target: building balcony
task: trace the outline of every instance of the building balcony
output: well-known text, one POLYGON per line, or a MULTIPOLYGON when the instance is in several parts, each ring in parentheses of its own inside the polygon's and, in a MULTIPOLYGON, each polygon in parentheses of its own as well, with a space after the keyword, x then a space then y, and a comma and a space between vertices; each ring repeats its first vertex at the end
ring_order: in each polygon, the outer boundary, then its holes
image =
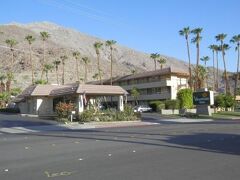
POLYGON ((163 80, 154 82, 143 83, 128 85, 122 85, 120 86, 126 90, 130 90, 135 87, 135 88, 140 89, 153 88, 162 87, 171 86, 172 84, 171 80, 163 80))

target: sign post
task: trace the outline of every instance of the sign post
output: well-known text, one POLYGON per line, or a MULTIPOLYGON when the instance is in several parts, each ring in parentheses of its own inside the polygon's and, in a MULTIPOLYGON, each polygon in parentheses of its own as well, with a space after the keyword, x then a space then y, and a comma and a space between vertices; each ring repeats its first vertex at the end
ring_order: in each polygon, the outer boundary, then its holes
POLYGON ((196 105, 197 110, 197 114, 207 115, 211 116, 212 112, 211 111, 210 105, 213 105, 214 103, 214 96, 213 91, 209 91, 206 89, 200 89, 200 90, 193 93, 193 104, 196 105))

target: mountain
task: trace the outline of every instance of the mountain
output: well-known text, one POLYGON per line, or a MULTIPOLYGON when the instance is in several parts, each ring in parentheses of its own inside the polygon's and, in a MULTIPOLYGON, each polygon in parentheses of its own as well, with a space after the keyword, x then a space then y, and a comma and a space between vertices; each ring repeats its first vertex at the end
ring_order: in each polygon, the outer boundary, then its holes
MULTIPOLYGON (((75 61, 72 55, 73 52, 77 50, 81 53, 81 57, 86 56, 90 58, 90 63, 88 66, 88 81, 94 80, 92 76, 97 72, 97 65, 96 54, 93 45, 97 40, 105 43, 106 40, 100 39, 77 31, 73 29, 63 27, 53 23, 47 22, 37 22, 28 24, 13 23, 2 25, 0 27, 0 51, 0 59, 1 63, 0 68, 1 72, 5 72, 10 61, 11 56, 10 54, 10 50, 6 48, 5 40, 13 38, 18 41, 15 52, 14 73, 15 80, 14 82, 14 86, 23 88, 31 84, 31 71, 29 59, 28 43, 24 39, 26 35, 33 35, 37 40, 32 44, 33 56, 33 61, 35 65, 36 74, 35 72, 36 79, 40 79, 40 62, 43 57, 43 44, 40 35, 41 30, 49 33, 50 37, 46 43, 46 59, 47 63, 51 63, 55 60, 59 59, 61 55, 67 55, 68 57, 65 69, 66 73, 65 80, 66 83, 71 83, 76 81, 75 65, 75 61)), ((113 72, 114 76, 130 74, 131 70, 135 69, 138 72, 146 71, 154 69, 154 64, 152 59, 150 59, 149 54, 145 53, 116 44, 114 51, 114 59, 113 72)), ((109 49, 104 46, 100 52, 101 56, 100 62, 102 71, 104 72, 104 78, 110 78, 110 64, 109 49)), ((186 62, 166 55, 160 55, 167 59, 166 63, 163 67, 173 67, 188 71, 188 66, 186 62)), ((54 68, 49 74, 49 83, 56 83, 56 74, 54 68)), ((84 77, 84 65, 82 61, 79 62, 80 76, 84 77)), ((59 69, 61 70, 61 65, 59 69)))

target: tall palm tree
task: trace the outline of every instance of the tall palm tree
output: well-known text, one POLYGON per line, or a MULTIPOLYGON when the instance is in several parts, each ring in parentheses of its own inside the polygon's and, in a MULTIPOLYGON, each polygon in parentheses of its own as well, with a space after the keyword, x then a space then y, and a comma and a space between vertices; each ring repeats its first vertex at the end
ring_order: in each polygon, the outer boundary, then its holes
POLYGON ((230 92, 230 88, 228 80, 227 72, 226 68, 225 55, 225 51, 230 48, 227 44, 224 44, 224 40, 227 36, 227 34, 221 33, 223 34, 219 34, 216 36, 215 37, 218 42, 219 40, 221 44, 220 45, 221 50, 222 54, 222 57, 224 65, 224 70, 225 86, 225 93, 226 93, 230 92))
POLYGON ((55 67, 51 64, 45 64, 44 67, 44 71, 46 75, 46 79, 47 83, 49 82, 48 73, 50 71, 55 67))
POLYGON ((62 83, 64 86, 65 81, 64 83, 65 79, 65 61, 69 58, 65 55, 61 56, 60 57, 62 65, 62 83))
POLYGON ((55 67, 56 72, 57 84, 59 84, 59 79, 58 76, 59 78, 59 73, 58 72, 59 68, 58 68, 61 63, 61 61, 57 60, 56 59, 53 63, 55 67))
POLYGON ((78 62, 80 58, 80 52, 79 51, 75 51, 73 52, 73 56, 75 59, 76 67, 77 81, 81 82, 80 81, 79 70, 78 65, 79 67, 78 62))
POLYGON ((192 38, 191 42, 196 44, 197 53, 196 62, 196 79, 197 77, 196 83, 197 81, 197 86, 195 87, 200 88, 200 85, 198 84, 199 80, 198 71, 199 67, 198 69, 200 58, 200 41, 202 40, 201 33, 203 29, 201 28, 196 28, 192 30, 191 33, 192 33, 196 36, 192 38))
POLYGON ((166 58, 162 57, 161 57, 157 60, 160 65, 161 71, 163 67, 163 64, 166 64, 166 58))
POLYGON ((112 79, 113 73, 112 75, 113 67, 113 44, 114 46, 117 42, 114 40, 107 40, 105 44, 106 44, 106 46, 110 48, 110 54, 111 68, 111 79, 110 83, 112 86, 112 79))
POLYGON ((192 77, 191 62, 190 52, 189 43, 189 35, 191 32, 190 28, 188 27, 184 27, 183 29, 179 31, 179 35, 184 36, 186 41, 187 49, 188 58, 189 74, 189 85, 192 90, 192 77))
POLYGON ((44 31, 42 32, 40 32, 41 38, 43 42, 43 59, 41 63, 42 68, 41 79, 42 81, 44 71, 45 59, 45 44, 48 38, 49 39, 50 38, 50 34, 48 32, 44 31))
POLYGON ((215 63, 215 51, 218 46, 214 44, 213 44, 209 46, 209 49, 212 50, 213 65, 213 90, 215 90, 216 86, 216 78, 215 63))
POLYGON ((84 63, 85 68, 84 79, 84 83, 88 82, 87 81, 87 66, 90 61, 88 57, 83 57, 82 60, 84 63))
POLYGON ((218 91, 219 83, 219 61, 218 54, 221 50, 220 46, 216 45, 214 48, 216 55, 216 66, 217 70, 216 75, 217 79, 216 77, 216 88, 218 91))
MULTIPOLYGON (((207 74, 207 60, 208 62, 210 58, 208 57, 210 56, 204 56, 201 58, 199 59, 204 62, 205 73, 206 72, 207 74)), ((206 78, 204 78, 206 82, 207 88, 208 86, 208 82, 206 78)))
POLYGON ((101 85, 102 83, 102 77, 100 65, 100 50, 103 45, 103 43, 101 42, 95 42, 94 45, 93 44, 97 57, 97 61, 98 71, 98 75, 100 82, 101 85))
POLYGON ((13 73, 14 57, 14 46, 16 46, 18 42, 14 39, 8 39, 4 42, 9 46, 11 53, 11 61, 7 77, 7 83, 6 81, 7 88, 6 88, 8 92, 10 91, 11 87, 11 81, 13 80, 12 76, 13 78, 13 73))
POLYGON ((29 45, 29 58, 31 66, 32 76, 32 84, 34 84, 34 67, 32 59, 32 43, 36 40, 34 39, 36 38, 31 35, 27 35, 25 38, 26 42, 27 41, 29 45))
POLYGON ((229 41, 236 44, 237 58, 237 65, 236 76, 235 80, 234 95, 236 99, 236 97, 238 84, 239 74, 239 69, 240 53, 240 34, 233 36, 231 40, 229 41))
POLYGON ((151 55, 150 53, 150 58, 153 59, 154 63, 154 68, 156 72, 156 63, 159 58, 160 58, 160 54, 156 53, 152 53, 151 55))

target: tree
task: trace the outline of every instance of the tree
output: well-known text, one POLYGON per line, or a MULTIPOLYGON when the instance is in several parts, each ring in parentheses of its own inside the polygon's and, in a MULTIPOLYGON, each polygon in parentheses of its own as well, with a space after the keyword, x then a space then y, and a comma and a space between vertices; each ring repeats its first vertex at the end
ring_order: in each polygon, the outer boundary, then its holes
POLYGON ((131 72, 133 75, 137 73, 136 69, 131 69, 131 72))
POLYGON ((18 42, 14 39, 8 39, 5 41, 8 46, 9 46, 11 53, 11 61, 8 73, 7 72, 7 77, 6 88, 7 92, 9 92, 11 88, 11 82, 13 78, 12 79, 13 74, 11 73, 13 73, 14 57, 14 46, 16 46, 18 42))
POLYGON ((209 48, 212 52, 213 64, 213 90, 215 90, 216 86, 216 80, 215 65, 215 50, 217 46, 217 45, 212 44, 212 45, 209 46, 209 48))
POLYGON ((231 40, 230 41, 231 43, 235 43, 236 44, 237 58, 237 67, 235 80, 234 93, 234 98, 236 98, 237 92, 238 83, 239 77, 239 69, 240 53, 240 34, 233 36, 231 40))
POLYGON ((84 83, 88 82, 87 81, 87 66, 90 61, 88 57, 83 57, 82 60, 84 63, 85 68, 84 79, 84 83))
POLYGON ((219 40, 221 44, 220 46, 222 54, 222 57, 224 65, 224 70, 225 86, 225 93, 228 94, 226 93, 230 92, 230 88, 228 80, 227 72, 226 68, 225 55, 225 51, 229 49, 230 48, 229 45, 225 44, 224 43, 224 39, 226 38, 227 34, 222 34, 224 33, 220 34, 219 34, 216 36, 215 37, 218 42, 219 40))
POLYGON ((179 35, 184 36, 186 41, 187 49, 188 58, 189 74, 189 85, 192 90, 192 78, 191 63, 190 51, 189 44, 189 35, 191 32, 190 28, 188 27, 186 27, 184 28, 183 29, 179 31, 179 35))
POLYGON ((48 81, 49 83, 48 72, 52 70, 54 66, 51 64, 45 64, 44 67, 44 71, 46 75, 46 81, 48 84, 48 81))
POLYGON ((41 63, 42 69, 41 76, 41 80, 43 77, 44 70, 45 60, 45 44, 48 38, 49 39, 50 38, 50 34, 48 32, 44 31, 42 32, 40 32, 41 38, 43 42, 43 59, 41 63))
POLYGON ((95 42, 94 45, 93 44, 97 57, 97 61, 98 71, 98 75, 100 82, 101 85, 102 83, 102 78, 100 64, 100 50, 103 45, 103 43, 101 42, 95 42))
POLYGON ((32 44, 35 40, 35 38, 31 35, 27 35, 25 38, 26 42, 27 41, 29 45, 29 58, 31 66, 32 76, 32 84, 34 84, 34 67, 32 59, 32 44))
POLYGON ((56 72, 57 84, 59 84, 59 79, 58 76, 59 78, 59 73, 58 72, 59 68, 58 68, 61 63, 61 61, 57 60, 56 59, 53 63, 55 67, 56 72))
MULTIPOLYGON (((204 62, 205 72, 205 74, 204 79, 206 80, 206 84, 208 88, 208 82, 206 78, 207 72, 207 60, 208 62, 210 58, 208 57, 210 56, 204 56, 201 58, 199 59, 204 62)), ((201 77, 200 78, 201 80, 201 77)))
POLYGON ((206 77, 207 73, 206 67, 205 69, 203 66, 199 65, 198 68, 198 73, 199 79, 198 84, 199 82, 199 88, 201 88, 206 87, 207 83, 206 77))
POLYGON ((217 75, 216 82, 216 89, 218 89, 219 85, 219 67, 218 63, 219 65, 218 54, 221 50, 220 46, 217 46, 217 44, 214 48, 216 55, 216 66, 217 70, 216 77, 217 75))
POLYGON ((78 51, 74 51, 73 54, 74 59, 75 57, 76 69, 77 81, 81 82, 80 81, 79 70, 78 65, 78 61, 80 58, 80 52, 78 51))
POLYGON ((6 87, 4 81, 7 77, 5 76, 7 75, 2 75, 4 74, 0 75, 0 93, 2 93, 6 91, 6 87))
POLYGON ((135 105, 138 105, 138 98, 140 95, 139 90, 135 87, 133 87, 131 91, 131 96, 133 97, 135 101, 135 105))
POLYGON ((161 57, 157 60, 160 65, 161 71, 163 67, 163 64, 166 64, 166 58, 162 57, 161 57))
POLYGON ((193 107, 193 93, 192 89, 182 89, 180 90, 179 90, 177 94, 177 98, 179 101, 179 105, 181 109, 189 109, 193 107))
POLYGON ((69 58, 65 55, 61 56, 60 57, 62 65, 62 83, 64 86, 65 76, 65 61, 69 58))
POLYGON ((113 68, 113 44, 114 46, 117 42, 114 40, 107 40, 105 44, 106 44, 106 46, 110 48, 110 54, 111 68, 111 79, 110 83, 112 86, 112 82, 113 72, 112 74, 113 68))
POLYGON ((200 88, 199 85, 198 81, 199 83, 198 69, 200 57, 200 41, 202 40, 201 33, 203 29, 201 28, 198 28, 194 29, 190 32, 192 33, 196 36, 192 38, 191 42, 196 44, 197 53, 196 60, 196 77, 197 79, 196 78, 197 85, 196 83, 196 88, 200 88))
POLYGON ((156 53, 152 53, 151 55, 150 53, 150 58, 153 59, 154 63, 154 68, 156 72, 156 63, 159 58, 160 58, 160 54, 156 53))

